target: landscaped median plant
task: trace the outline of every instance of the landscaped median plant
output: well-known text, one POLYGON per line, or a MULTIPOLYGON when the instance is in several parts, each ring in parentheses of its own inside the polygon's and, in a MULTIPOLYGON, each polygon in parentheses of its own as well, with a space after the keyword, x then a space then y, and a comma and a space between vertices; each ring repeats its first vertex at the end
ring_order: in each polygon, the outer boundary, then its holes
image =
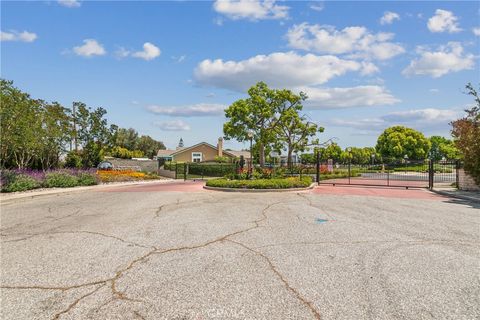
POLYGON ((231 180, 223 178, 219 179, 208 180, 206 185, 210 187, 227 188, 259 189, 278 189, 299 188, 303 188, 308 187, 312 183, 312 179, 307 176, 301 178, 295 177, 284 178, 268 179, 240 180, 231 180))

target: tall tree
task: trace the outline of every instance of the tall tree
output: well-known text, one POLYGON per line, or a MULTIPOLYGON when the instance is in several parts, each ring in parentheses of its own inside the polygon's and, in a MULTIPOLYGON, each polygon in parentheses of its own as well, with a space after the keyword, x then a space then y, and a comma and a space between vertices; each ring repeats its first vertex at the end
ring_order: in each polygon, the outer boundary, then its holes
POLYGON ((264 166, 264 148, 265 144, 272 143, 272 138, 271 121, 275 113, 275 94, 273 90, 269 89, 265 83, 260 82, 248 89, 249 98, 237 100, 225 110, 225 115, 228 120, 223 127, 224 134, 226 139, 234 138, 241 142, 250 140, 248 135, 250 131, 253 133, 253 138, 258 145, 260 155, 259 159, 260 165, 264 166))
POLYGON ((280 116, 277 128, 279 135, 279 142, 285 145, 287 152, 287 161, 288 167, 292 167, 292 154, 295 152, 303 152, 307 150, 310 145, 318 144, 318 139, 314 139, 318 132, 323 132, 323 128, 312 122, 309 122, 305 116, 300 116, 299 112, 301 109, 301 104, 296 104, 297 107, 289 108, 283 110, 280 116))
POLYGON ((474 104, 471 109, 465 110, 466 115, 462 118, 452 122, 452 134, 455 140, 455 145, 460 151, 463 157, 465 170, 473 176, 476 182, 480 185, 480 98, 477 91, 470 82, 466 86, 467 94, 472 96, 474 99, 474 104))
POLYGON ((381 154, 384 159, 402 159, 406 154, 409 159, 422 160, 427 157, 431 144, 429 140, 420 132, 413 129, 402 126, 394 126, 389 128, 388 128, 379 136, 377 141, 376 150, 381 154))
POLYGON ((429 138, 431 144, 431 148, 429 154, 429 158, 437 161, 443 158, 450 159, 454 159, 458 158, 459 154, 459 150, 455 146, 454 141, 441 136, 433 136, 429 138))

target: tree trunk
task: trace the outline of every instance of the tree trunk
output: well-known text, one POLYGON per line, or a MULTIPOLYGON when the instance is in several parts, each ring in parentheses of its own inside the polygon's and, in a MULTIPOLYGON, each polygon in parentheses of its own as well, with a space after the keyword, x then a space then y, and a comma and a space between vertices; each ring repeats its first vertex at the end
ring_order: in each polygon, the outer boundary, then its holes
POLYGON ((265 147, 263 143, 261 141, 259 144, 259 161, 260 167, 264 167, 265 163, 265 147))
POLYGON ((288 146, 287 159, 287 164, 289 169, 292 169, 293 165, 292 156, 292 152, 293 154, 291 146, 288 146))

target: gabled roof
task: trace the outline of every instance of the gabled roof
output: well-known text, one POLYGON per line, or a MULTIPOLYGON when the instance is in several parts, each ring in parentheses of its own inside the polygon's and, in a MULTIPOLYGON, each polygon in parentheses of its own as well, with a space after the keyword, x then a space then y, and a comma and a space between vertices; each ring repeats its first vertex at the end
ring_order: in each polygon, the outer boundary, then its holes
MULTIPOLYGON (((183 148, 180 150, 176 150, 172 153, 169 155, 172 156, 184 152, 197 147, 201 145, 205 145, 218 151, 218 148, 215 146, 205 142, 201 142, 199 143, 194 145, 190 147, 183 148)), ((221 153, 226 154, 232 156, 232 157, 236 157, 237 156, 232 153, 231 153, 228 151, 223 150, 223 152, 221 153)))
POLYGON ((158 150, 157 155, 157 157, 162 157, 169 156, 177 150, 158 150))

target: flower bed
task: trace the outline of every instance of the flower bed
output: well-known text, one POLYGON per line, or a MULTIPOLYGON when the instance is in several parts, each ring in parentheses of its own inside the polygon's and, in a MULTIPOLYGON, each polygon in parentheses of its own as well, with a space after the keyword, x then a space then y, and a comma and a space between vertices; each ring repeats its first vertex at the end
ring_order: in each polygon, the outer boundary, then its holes
POLYGON ((62 169, 60 170, 50 170, 46 171, 30 170, 2 170, 1 175, 1 192, 13 192, 24 191, 44 187, 44 188, 85 186, 98 184, 98 180, 95 169, 89 170, 62 169))
POLYGON ((116 182, 137 181, 142 180, 159 179, 158 175, 151 173, 140 172, 132 170, 98 170, 97 173, 99 178, 101 182, 116 182))
POLYGON ((304 188, 309 187, 313 180, 309 177, 302 177, 301 179, 297 177, 291 177, 289 178, 267 179, 241 180, 215 179, 207 181, 206 186, 210 187, 225 188, 232 188, 255 189, 277 189, 300 188, 304 188))

